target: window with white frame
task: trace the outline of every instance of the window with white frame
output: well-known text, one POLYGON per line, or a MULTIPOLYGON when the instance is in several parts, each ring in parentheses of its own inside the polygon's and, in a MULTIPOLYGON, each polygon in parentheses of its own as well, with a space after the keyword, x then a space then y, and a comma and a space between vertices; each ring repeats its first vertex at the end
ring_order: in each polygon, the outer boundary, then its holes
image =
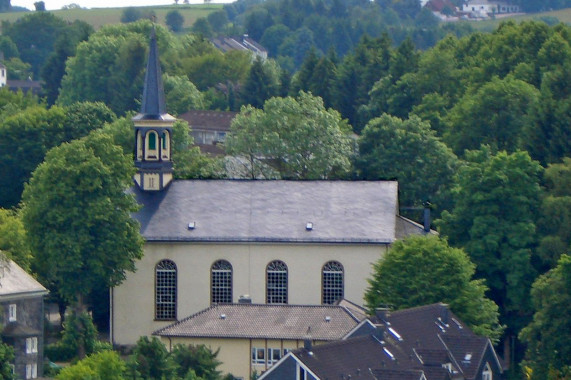
POLYGON ((265 349, 263 348, 259 348, 253 347, 252 350, 252 364, 255 365, 264 365, 265 363, 265 349))
POLYGON ((170 260, 162 260, 156 265, 155 282, 156 303, 155 318, 158 320, 171 320, 176 319, 177 283, 177 269, 175 263, 170 260))
POLYGON ((232 266, 227 260, 218 260, 211 266, 211 303, 225 304, 226 303, 232 303, 232 266))
POLYGON ((146 135, 146 142, 145 159, 149 160, 157 160, 158 158, 158 136, 157 132, 153 131, 149 131, 146 135))
POLYGON ((493 380, 493 374, 490 366, 488 362, 486 362, 485 366, 482 372, 482 380, 493 380))
POLYGON ((161 153, 162 159, 169 160, 170 158, 170 136, 168 131, 164 131, 161 136, 161 153))
POLYGON ((17 305, 15 304, 10 304, 9 307, 9 322, 13 322, 17 320, 17 305))
POLYGON ((30 354, 39 352, 38 351, 38 338, 36 337, 29 337, 31 338, 26 338, 26 353, 30 354))
POLYGON ((269 304, 287 304, 288 300, 288 271, 287 266, 284 262, 277 260, 268 263, 266 274, 266 302, 269 304))
POLYGON ((322 304, 333 304, 344 297, 344 272, 343 267, 338 261, 329 261, 322 267, 322 304))
POLYGON ((298 368, 297 373, 296 380, 306 380, 308 379, 307 372, 302 366, 298 364, 298 368))
POLYGON ((269 366, 270 366, 276 363, 281 359, 282 355, 282 350, 279 348, 268 348, 267 353, 267 361, 269 366))
POLYGON ((26 364, 26 379, 30 379, 37 378, 37 364, 35 363, 33 364, 26 364))

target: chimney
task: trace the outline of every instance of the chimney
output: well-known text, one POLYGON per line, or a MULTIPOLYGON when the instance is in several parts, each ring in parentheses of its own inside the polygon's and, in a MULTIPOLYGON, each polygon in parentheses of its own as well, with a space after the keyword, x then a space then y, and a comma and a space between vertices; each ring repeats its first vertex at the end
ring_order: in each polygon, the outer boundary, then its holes
POLYGON ((310 327, 309 325, 304 338, 304 349, 308 351, 311 355, 312 348, 311 329, 311 325, 310 327))
POLYGON ((444 304, 441 304, 440 317, 441 321, 446 325, 448 325, 449 316, 449 312, 448 305, 444 304))
POLYGON ((431 210, 430 211, 431 205, 432 204, 428 201, 424 202, 423 219, 424 232, 426 233, 430 232, 431 218, 431 214, 430 216, 431 210))

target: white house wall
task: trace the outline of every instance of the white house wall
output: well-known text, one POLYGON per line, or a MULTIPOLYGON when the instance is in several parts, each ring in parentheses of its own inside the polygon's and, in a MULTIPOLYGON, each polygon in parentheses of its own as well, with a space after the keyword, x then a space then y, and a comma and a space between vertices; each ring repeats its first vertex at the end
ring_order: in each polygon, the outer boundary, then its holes
POLYGON ((173 321, 154 321, 155 308, 154 299, 155 265, 160 261, 166 259, 172 260, 177 266, 177 320, 183 319, 210 306, 210 267, 215 261, 223 259, 231 263, 233 271, 233 302, 238 302, 240 295, 249 295, 254 303, 265 303, 265 276, 267 264, 274 260, 282 260, 288 267, 288 304, 321 304, 321 271, 324 264, 332 260, 340 262, 344 268, 344 298, 362 305, 364 292, 368 285, 367 280, 372 272, 372 264, 386 252, 387 246, 376 244, 365 245, 321 244, 242 244, 170 243, 146 243, 144 258, 137 264, 138 270, 134 273, 129 273, 124 283, 112 291, 112 342, 119 345, 133 345, 141 335, 150 335, 154 331, 172 323, 173 321))

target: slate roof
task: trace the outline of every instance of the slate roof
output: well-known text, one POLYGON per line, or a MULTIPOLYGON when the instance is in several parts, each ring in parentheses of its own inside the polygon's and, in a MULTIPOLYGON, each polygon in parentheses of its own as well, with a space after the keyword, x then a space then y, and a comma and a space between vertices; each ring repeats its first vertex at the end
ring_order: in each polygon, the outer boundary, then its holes
MULTIPOLYGON (((500 373, 503 368, 492 347, 489 339, 477 336, 452 313, 445 304, 435 304, 381 314, 369 320, 377 325, 371 334, 351 337, 340 341, 314 346, 309 349, 303 348, 292 351, 290 356, 304 365, 320 379, 346 379, 358 377, 365 379, 383 380, 400 379, 421 379, 423 374, 427 380, 448 380, 452 378, 477 379, 481 375, 479 371, 484 362, 494 357, 500 373), (451 374, 443 365, 450 364, 452 369, 451 374)), ((281 362, 263 375, 262 379, 274 379, 271 374, 281 362)), ((282 361, 288 360, 287 356, 282 361)))
POLYGON ((212 306, 185 319, 157 331, 152 334, 167 337, 177 337, 246 338, 302 340, 309 337, 313 340, 319 340, 326 341, 340 339, 360 322, 348 309, 340 306, 324 305, 314 306, 251 304, 226 304, 212 306))
POLYGON ((33 297, 42 296, 48 293, 47 289, 41 285, 41 284, 14 262, 10 259, 5 261, 0 261, 0 301, 33 297))
POLYGON ((201 130, 229 132, 232 121, 238 113, 234 112, 199 110, 190 110, 178 116, 178 118, 187 121, 192 130, 194 131, 201 130))
POLYGON ((147 241, 228 242, 249 242, 356 243, 387 244, 395 241, 396 217, 398 212, 397 181, 294 181, 210 180, 176 180, 166 190, 159 192, 143 192, 136 188, 132 190, 142 207, 134 216, 141 223, 141 233, 147 241), (306 229, 308 221, 314 224, 311 230, 306 229), (188 228, 191 222, 195 223, 195 229, 188 228))
POLYGON ((142 99, 140 113, 135 116, 132 120, 174 120, 174 118, 166 112, 166 104, 160 64, 155 31, 153 27, 150 37, 150 46, 144 84, 143 97, 142 99))
MULTIPOLYGON (((416 358, 410 358, 403 352, 386 342, 379 339, 372 335, 367 335, 346 340, 313 346, 310 351, 304 348, 293 351, 293 355, 321 379, 333 379, 348 378, 348 376, 366 379, 378 379, 373 374, 375 370, 383 371, 392 378, 398 378, 409 379, 407 372, 410 368, 403 368, 402 363, 411 361, 416 362, 416 358)), ((421 371, 416 370, 413 379, 420 379, 421 371)))

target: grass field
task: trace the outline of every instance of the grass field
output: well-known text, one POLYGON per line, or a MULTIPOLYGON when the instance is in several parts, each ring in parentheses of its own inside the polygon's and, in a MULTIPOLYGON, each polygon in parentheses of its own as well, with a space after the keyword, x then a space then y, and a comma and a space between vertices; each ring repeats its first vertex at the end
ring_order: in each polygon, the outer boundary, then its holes
POLYGON ((475 30, 490 32, 497 28, 497 27, 502 21, 511 20, 518 22, 526 20, 534 20, 543 21, 556 19, 560 22, 567 24, 571 24, 571 8, 567 8, 560 10, 547 12, 523 14, 508 17, 498 18, 492 20, 474 21, 469 21, 469 24, 474 27, 475 30))
MULTIPOLYGON (((124 8, 94 8, 90 9, 72 9, 48 11, 61 18, 68 21, 82 20, 92 25, 95 29, 99 29, 103 25, 120 23, 120 19, 123 12, 124 8)), ((184 29, 191 27, 195 20, 200 17, 204 17, 214 11, 222 8, 223 4, 209 4, 187 5, 184 4, 174 5, 161 6, 135 7, 141 10, 143 14, 153 11, 156 16, 159 24, 165 25, 166 14, 170 11, 174 9, 178 10, 184 18, 184 29)), ((16 12, 12 13, 0 13, 0 22, 5 21, 13 22, 24 15, 31 13, 29 12, 16 12)))

